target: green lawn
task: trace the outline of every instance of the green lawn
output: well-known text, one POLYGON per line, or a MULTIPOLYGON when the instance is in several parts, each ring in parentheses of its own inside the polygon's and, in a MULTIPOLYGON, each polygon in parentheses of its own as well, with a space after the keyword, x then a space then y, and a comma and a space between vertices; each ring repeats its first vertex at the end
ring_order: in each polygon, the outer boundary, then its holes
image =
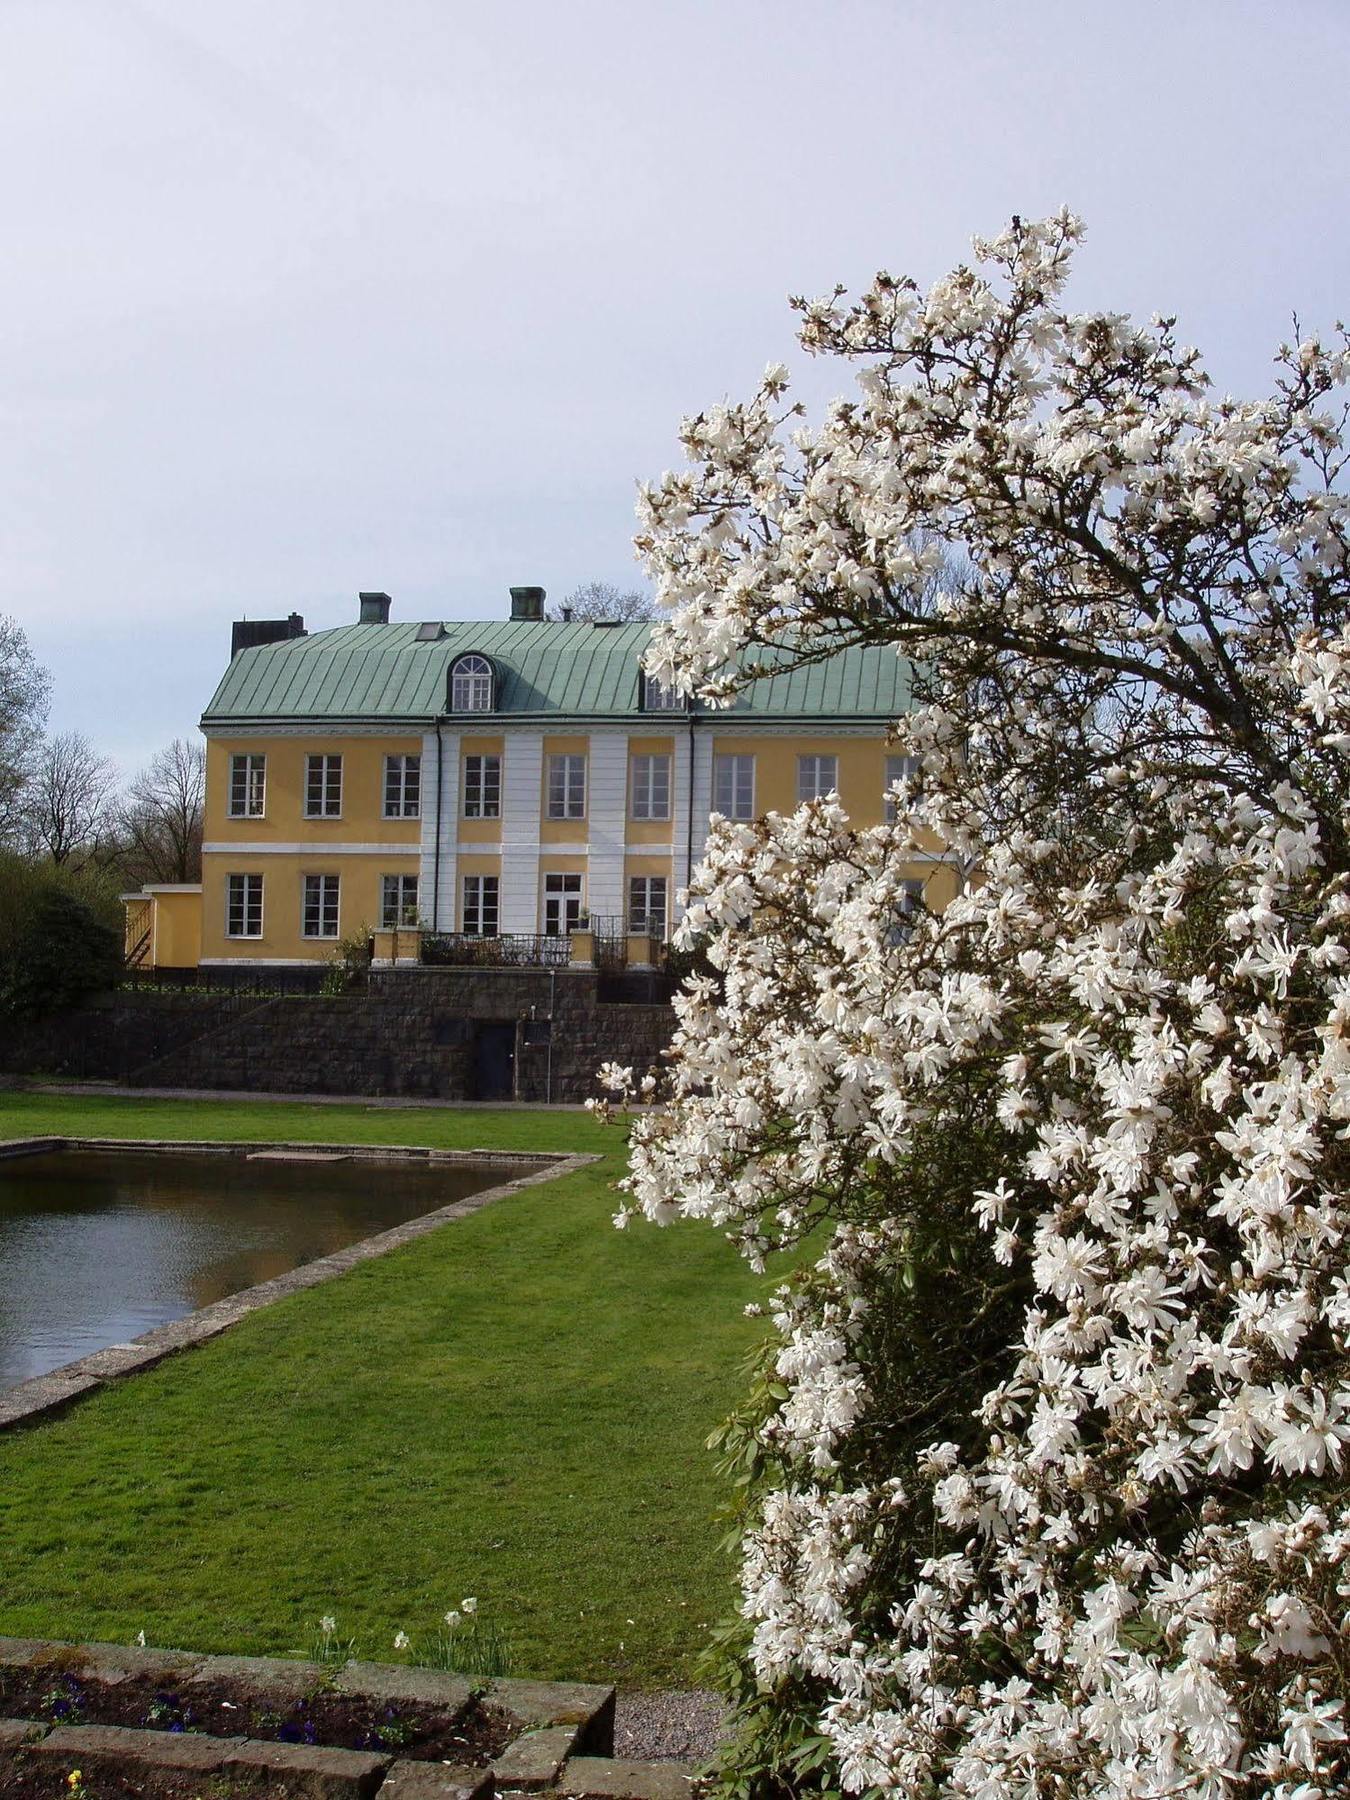
POLYGON ((730 1607, 729 1567, 717 1551, 719 1487, 703 1440, 737 1398, 737 1363, 754 1330, 740 1309, 757 1288, 726 1243, 704 1227, 612 1229, 610 1183, 622 1169, 622 1140, 581 1114, 124 1100, 0 1093, 0 1139, 37 1134, 274 1139, 606 1152, 595 1169, 526 1191, 248 1319, 223 1337, 85 1400, 63 1417, 0 1437, 0 1634, 127 1640, 264 1654, 306 1650, 325 1611, 365 1654, 390 1659, 396 1629, 421 1638, 467 1593, 513 1640, 515 1673, 663 1686, 688 1681, 707 1625, 730 1607))

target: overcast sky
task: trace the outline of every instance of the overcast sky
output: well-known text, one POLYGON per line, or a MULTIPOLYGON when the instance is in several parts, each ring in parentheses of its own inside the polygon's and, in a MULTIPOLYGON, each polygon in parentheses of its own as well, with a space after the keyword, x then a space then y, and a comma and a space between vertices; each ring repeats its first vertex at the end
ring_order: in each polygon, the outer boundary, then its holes
POLYGON ((1223 388, 1256 389, 1292 313, 1325 328, 1350 311, 1347 192, 1350 5, 1344 0, 1114 0, 813 0, 498 0, 0 0, 0 184, 9 254, 0 305, 6 379, 0 393, 0 611, 15 615, 54 678, 53 725, 85 730, 126 769, 194 723, 226 662, 230 620, 302 612, 312 630, 354 619, 360 587, 390 591, 396 618, 501 616, 510 583, 542 583, 556 599, 590 578, 631 585, 633 484, 672 463, 680 415, 752 388, 766 360, 793 360, 787 293, 863 283, 878 266, 932 280, 964 255, 971 235, 1069 203, 1090 224, 1072 299, 1143 313, 1174 311, 1223 388))

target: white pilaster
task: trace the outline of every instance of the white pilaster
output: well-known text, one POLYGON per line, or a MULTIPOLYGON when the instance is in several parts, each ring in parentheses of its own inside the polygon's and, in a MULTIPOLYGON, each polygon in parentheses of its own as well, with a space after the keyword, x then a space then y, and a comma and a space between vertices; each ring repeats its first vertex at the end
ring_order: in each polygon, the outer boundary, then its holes
POLYGON ((437 782, 437 740, 434 732, 424 734, 422 752, 422 818, 419 878, 419 908, 423 919, 436 931, 450 931, 456 928, 456 842, 458 827, 459 733, 442 731, 441 742, 441 782, 437 782), (440 852, 439 873, 436 860, 438 820, 440 852))
POLYGON ((628 733, 607 731, 592 734, 589 742, 587 904, 592 919, 611 919, 623 914, 623 868, 626 827, 628 763, 628 733))
MULTIPOLYGON (((674 892, 671 897, 671 919, 679 919, 684 910, 677 897, 687 887, 690 871, 688 851, 691 814, 691 768, 690 735, 686 726, 675 725, 672 771, 672 867, 674 892)), ((706 828, 706 819, 701 833, 697 829, 697 819, 695 815, 696 845, 701 845, 706 828)))
POLYGON ((713 792, 713 737, 708 730, 696 733, 694 747, 692 781, 693 803, 693 860, 696 866, 702 859, 707 841, 709 816, 712 810, 713 792))
POLYGON ((543 732, 520 729, 506 732, 503 749, 501 857, 501 931, 533 934, 539 930, 539 824, 541 813, 543 732))

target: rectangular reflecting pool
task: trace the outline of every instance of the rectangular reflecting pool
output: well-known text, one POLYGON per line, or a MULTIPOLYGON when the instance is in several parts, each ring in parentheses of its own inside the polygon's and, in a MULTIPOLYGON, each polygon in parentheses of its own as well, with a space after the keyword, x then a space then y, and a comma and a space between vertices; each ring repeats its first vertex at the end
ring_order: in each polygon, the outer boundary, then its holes
POLYGON ((330 1152, 255 1147, 230 1153, 74 1148, 0 1158, 0 1390, 131 1338, 362 1240, 538 1169, 542 1163, 370 1159, 330 1152))

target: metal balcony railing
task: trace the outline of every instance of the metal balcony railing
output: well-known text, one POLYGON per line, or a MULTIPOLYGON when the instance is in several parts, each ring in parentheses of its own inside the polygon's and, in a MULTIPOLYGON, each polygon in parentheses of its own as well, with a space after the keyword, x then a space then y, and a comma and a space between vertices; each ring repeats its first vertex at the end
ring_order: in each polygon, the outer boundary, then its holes
POLYGON ((421 943, 421 959, 424 965, 483 967, 565 967, 570 961, 570 937, 535 934, 507 933, 494 935, 477 935, 461 933, 424 934, 421 943))

